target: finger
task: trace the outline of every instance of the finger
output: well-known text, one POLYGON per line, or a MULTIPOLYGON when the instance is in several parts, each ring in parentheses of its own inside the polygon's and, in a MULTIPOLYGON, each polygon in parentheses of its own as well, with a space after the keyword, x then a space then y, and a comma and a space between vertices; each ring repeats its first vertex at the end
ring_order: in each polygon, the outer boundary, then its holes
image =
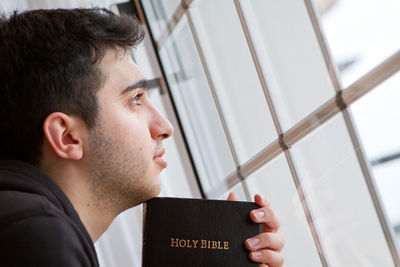
POLYGON ((254 200, 257 205, 261 207, 269 207, 270 205, 270 204, 269 200, 260 194, 256 194, 254 197, 254 200))
POLYGON ((283 249, 285 243, 285 239, 281 234, 277 233, 262 233, 254 237, 250 238, 245 241, 245 245, 249 251, 254 251, 262 249, 268 249, 273 250, 279 252, 283 249))
POLYGON ((238 201, 239 199, 239 197, 235 194, 237 193, 231 192, 228 197, 227 200, 232 201, 238 201))
POLYGON ((250 211, 250 216, 253 222, 258 223, 263 223, 264 225, 264 232, 277 232, 279 229, 281 225, 281 220, 277 214, 269 207, 262 207, 262 208, 250 211))
POLYGON ((260 251, 250 252, 249 256, 252 261, 257 262, 261 262, 269 266, 270 267, 279 267, 283 266, 284 261, 284 257, 281 253, 270 250, 258 250, 260 251))

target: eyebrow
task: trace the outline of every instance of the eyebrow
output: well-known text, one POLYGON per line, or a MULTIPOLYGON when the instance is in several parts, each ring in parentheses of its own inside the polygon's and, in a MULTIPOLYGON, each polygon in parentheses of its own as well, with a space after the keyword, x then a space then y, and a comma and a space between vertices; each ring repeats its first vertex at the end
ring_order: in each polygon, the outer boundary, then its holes
POLYGON ((121 95, 123 95, 133 90, 141 88, 146 90, 148 89, 148 85, 149 83, 147 79, 143 79, 139 81, 132 85, 127 86, 121 93, 121 95))

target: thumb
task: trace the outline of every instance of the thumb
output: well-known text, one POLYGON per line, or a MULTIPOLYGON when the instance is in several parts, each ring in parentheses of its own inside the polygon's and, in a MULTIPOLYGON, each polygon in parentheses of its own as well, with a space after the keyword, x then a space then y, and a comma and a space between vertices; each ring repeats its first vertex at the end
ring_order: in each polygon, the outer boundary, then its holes
POLYGON ((232 201, 238 201, 239 199, 239 197, 235 194, 237 193, 231 192, 228 197, 227 200, 232 201))

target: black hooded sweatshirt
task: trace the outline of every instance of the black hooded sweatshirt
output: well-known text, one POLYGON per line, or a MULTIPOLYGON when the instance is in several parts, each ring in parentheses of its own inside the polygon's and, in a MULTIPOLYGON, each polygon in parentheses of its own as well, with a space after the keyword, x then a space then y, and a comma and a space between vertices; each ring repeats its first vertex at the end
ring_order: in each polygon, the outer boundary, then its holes
POLYGON ((99 266, 94 245, 89 235, 72 204, 63 192, 51 179, 38 169, 26 163, 19 161, 0 161, 0 266, 21 266, 28 267, 32 266, 83 267, 99 266))

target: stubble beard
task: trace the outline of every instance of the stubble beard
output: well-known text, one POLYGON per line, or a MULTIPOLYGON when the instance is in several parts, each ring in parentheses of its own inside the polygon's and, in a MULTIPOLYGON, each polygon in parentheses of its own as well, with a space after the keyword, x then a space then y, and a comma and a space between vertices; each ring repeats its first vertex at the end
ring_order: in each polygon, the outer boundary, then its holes
POLYGON ((90 184, 92 195, 92 200, 96 208, 109 210, 107 211, 118 214, 125 210, 140 204, 149 199, 149 189, 145 187, 146 183, 141 182, 149 167, 143 156, 143 152, 138 149, 136 151, 117 141, 100 126, 96 125, 90 132, 89 140, 90 150, 89 161, 90 184))

